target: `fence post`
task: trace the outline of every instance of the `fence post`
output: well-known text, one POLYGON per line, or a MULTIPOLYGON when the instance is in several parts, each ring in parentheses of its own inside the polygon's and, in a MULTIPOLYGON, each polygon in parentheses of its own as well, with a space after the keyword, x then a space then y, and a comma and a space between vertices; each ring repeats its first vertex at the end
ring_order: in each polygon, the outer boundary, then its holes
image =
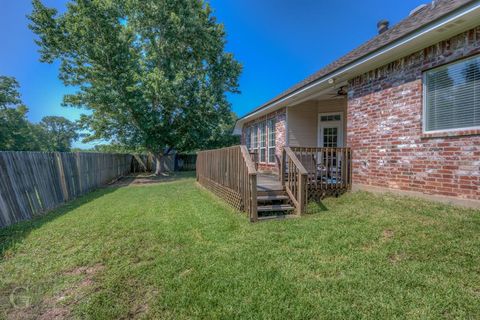
POLYGON ((63 201, 65 201, 65 202, 69 200, 69 195, 66 183, 66 179, 64 171, 63 163, 61 155, 62 154, 58 152, 54 152, 57 161, 57 165, 59 172, 60 184, 62 192, 63 197, 63 201))

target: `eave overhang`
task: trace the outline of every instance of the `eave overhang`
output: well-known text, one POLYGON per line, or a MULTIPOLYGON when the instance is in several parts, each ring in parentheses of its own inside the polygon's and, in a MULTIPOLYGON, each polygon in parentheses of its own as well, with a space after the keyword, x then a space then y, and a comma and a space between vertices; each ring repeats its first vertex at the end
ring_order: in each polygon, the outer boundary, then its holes
POLYGON ((253 110, 237 120, 233 134, 240 135, 244 124, 249 121, 277 110, 284 107, 295 106, 299 101, 303 101, 310 96, 313 96, 337 83, 343 82, 389 63, 465 31, 475 27, 479 25, 480 17, 480 1, 475 1, 465 6, 423 26, 411 33, 390 43, 389 44, 370 53, 306 85, 259 108, 253 110))

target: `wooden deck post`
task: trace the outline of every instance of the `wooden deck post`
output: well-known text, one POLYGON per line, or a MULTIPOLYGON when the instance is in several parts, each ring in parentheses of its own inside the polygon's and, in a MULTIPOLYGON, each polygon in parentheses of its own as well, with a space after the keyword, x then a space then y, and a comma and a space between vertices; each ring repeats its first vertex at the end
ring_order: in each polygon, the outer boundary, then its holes
POLYGON ((285 186, 285 179, 286 167, 285 163, 286 159, 286 153, 285 148, 282 148, 282 155, 280 161, 280 167, 279 178, 282 184, 282 186, 285 186))
POLYGON ((306 189, 308 175, 306 174, 301 174, 299 175, 298 184, 298 209, 297 214, 300 215, 304 213, 305 212, 305 208, 307 196, 306 194, 307 188, 306 189))
POLYGON ((251 200, 250 198, 251 204, 251 209, 250 216, 251 222, 255 222, 258 221, 257 200, 257 177, 256 173, 254 174, 249 174, 250 185, 251 193, 251 200))

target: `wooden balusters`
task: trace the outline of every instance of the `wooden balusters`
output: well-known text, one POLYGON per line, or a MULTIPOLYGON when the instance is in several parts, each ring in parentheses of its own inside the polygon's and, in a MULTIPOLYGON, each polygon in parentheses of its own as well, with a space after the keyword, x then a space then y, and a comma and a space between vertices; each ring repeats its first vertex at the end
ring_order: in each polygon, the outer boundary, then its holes
POLYGON ((299 196, 304 197, 302 203, 306 204, 309 200, 321 200, 325 195, 330 194, 337 195, 342 193, 351 189, 352 169, 352 157, 350 148, 338 148, 298 147, 286 147, 283 156, 282 162, 284 167, 282 169, 284 180, 287 190, 291 192, 299 204, 295 203, 296 207, 300 206, 299 196), (291 159, 296 159, 306 171, 306 186, 300 185, 298 179, 301 179, 298 169, 298 164, 291 159))
POLYGON ((242 145, 219 149, 202 151, 197 154, 197 180, 198 182, 237 209, 248 213, 251 220, 255 222, 258 218, 257 211, 257 174, 254 163, 246 147, 242 145))
POLYGON ((304 213, 307 201, 307 185, 308 173, 293 151, 289 147, 285 147, 284 149, 282 162, 286 164, 282 167, 281 175, 287 177, 284 183, 286 191, 291 199, 299 215, 304 213))

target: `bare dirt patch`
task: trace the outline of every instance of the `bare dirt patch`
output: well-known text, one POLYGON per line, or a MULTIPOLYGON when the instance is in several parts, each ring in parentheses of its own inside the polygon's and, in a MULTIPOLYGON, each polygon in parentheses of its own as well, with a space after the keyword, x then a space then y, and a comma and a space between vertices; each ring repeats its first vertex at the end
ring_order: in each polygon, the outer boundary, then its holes
POLYGON ((49 320, 53 319, 57 320, 64 319, 69 319, 71 315, 71 311, 76 304, 95 286, 95 281, 94 277, 105 268, 102 264, 96 264, 92 266, 85 266, 77 267, 71 270, 64 272, 63 275, 69 276, 82 277, 79 281, 73 283, 68 287, 49 298, 44 298, 41 302, 30 305, 25 308, 16 308, 7 313, 7 319, 32 319, 49 320))
POLYGON ((390 263, 395 264, 400 263, 400 262, 405 260, 407 257, 405 253, 399 252, 401 253, 396 253, 389 255, 388 260, 389 258, 390 263))
POLYGON ((156 184, 176 181, 184 177, 184 175, 177 173, 165 173, 159 176, 153 174, 147 173, 138 173, 140 174, 135 174, 123 177, 119 179, 110 185, 112 187, 137 186, 153 185, 156 184))
POLYGON ((86 267, 88 266, 77 267, 64 273, 64 275, 93 275, 103 270, 104 268, 105 267, 101 264, 94 264, 96 265, 86 267))
POLYGON ((395 234, 393 230, 389 229, 385 229, 382 233, 382 240, 384 241, 388 241, 392 239, 393 239, 395 234))

